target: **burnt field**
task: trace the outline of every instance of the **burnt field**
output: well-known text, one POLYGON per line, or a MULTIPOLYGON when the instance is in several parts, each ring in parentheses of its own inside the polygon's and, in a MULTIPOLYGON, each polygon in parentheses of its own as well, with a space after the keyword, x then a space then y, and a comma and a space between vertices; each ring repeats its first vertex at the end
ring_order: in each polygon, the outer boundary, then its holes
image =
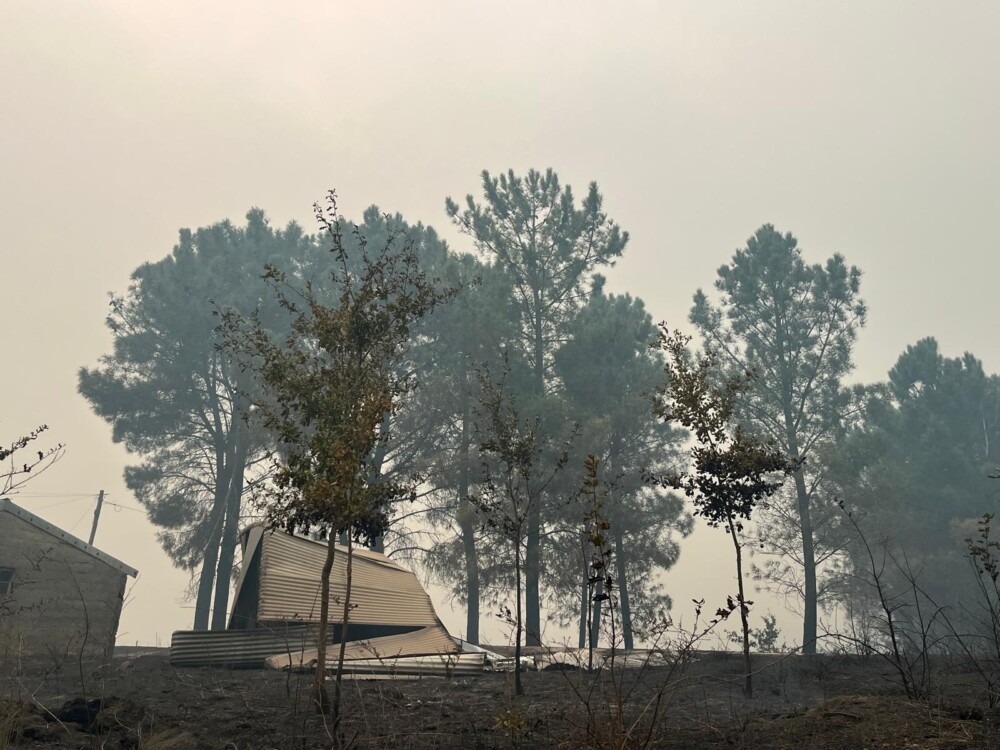
MULTIPOLYGON (((344 681, 344 734, 350 746, 361 748, 565 748, 588 747, 728 748, 1000 748, 1000 711, 986 707, 977 675, 958 666, 940 663, 926 701, 907 700, 888 665, 876 659, 826 655, 757 658, 753 699, 742 697, 739 660, 724 654, 702 654, 679 670, 663 666, 609 670, 594 675, 574 670, 529 672, 524 675, 526 695, 515 698, 510 674, 492 673, 477 677, 344 681)), ((173 668, 164 653, 149 653, 116 660, 114 665, 96 670, 75 665, 56 672, 23 667, 0 674, 0 748, 112 748, 253 750, 328 747, 332 744, 324 720, 310 709, 310 676, 267 671, 173 668)))

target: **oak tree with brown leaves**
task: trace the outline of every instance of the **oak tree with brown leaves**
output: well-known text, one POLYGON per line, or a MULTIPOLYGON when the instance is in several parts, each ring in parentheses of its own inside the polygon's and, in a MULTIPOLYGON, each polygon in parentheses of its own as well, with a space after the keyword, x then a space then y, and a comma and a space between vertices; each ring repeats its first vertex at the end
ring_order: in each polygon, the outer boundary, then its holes
POLYGON ((299 289, 278 269, 268 266, 265 275, 279 303, 291 318, 291 333, 278 341, 254 317, 224 316, 227 345, 258 381, 262 395, 255 405, 256 415, 277 439, 274 477, 262 500, 270 525, 291 531, 317 532, 329 542, 321 580, 314 701, 318 711, 333 714, 333 740, 340 739, 339 718, 342 668, 351 606, 351 558, 354 542, 371 541, 385 531, 392 504, 413 495, 416 479, 382 477, 369 469, 378 447, 391 438, 384 428, 414 385, 414 379, 399 375, 395 366, 406 352, 414 324, 454 294, 426 276, 406 239, 391 234, 383 247, 373 252, 362 238, 347 244, 342 231, 346 221, 337 212, 336 195, 331 191, 326 206, 316 205, 317 220, 332 244, 334 267, 325 289, 311 284, 299 289), (341 624, 341 641, 333 702, 329 700, 325 684, 326 649, 330 616, 330 578, 336 550, 335 541, 342 534, 347 540, 347 577, 341 624), (360 250, 349 253, 348 244, 360 250))
POLYGON ((752 696, 749 625, 748 614, 752 602, 745 598, 741 535, 744 523, 750 520, 755 508, 781 488, 786 476, 794 472, 796 467, 774 441, 760 440, 741 428, 734 419, 737 400, 747 385, 747 377, 733 376, 717 381, 718 364, 711 353, 692 358, 688 350, 689 338, 662 325, 656 346, 666 353, 665 382, 658 387, 653 397, 653 412, 664 420, 676 422, 691 431, 695 442, 690 450, 691 468, 686 472, 671 472, 653 478, 662 485, 683 491, 693 502, 695 515, 703 517, 711 527, 726 529, 734 545, 738 586, 737 606, 741 617, 745 666, 744 695, 752 696))

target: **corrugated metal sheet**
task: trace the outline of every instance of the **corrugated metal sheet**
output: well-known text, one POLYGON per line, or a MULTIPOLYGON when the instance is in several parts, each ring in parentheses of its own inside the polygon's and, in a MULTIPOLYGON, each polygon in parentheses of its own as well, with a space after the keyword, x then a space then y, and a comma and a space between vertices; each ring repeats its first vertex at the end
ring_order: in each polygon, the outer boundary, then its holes
POLYGON ((187 631, 177 631, 172 634, 170 654, 170 664, 177 666, 222 666, 240 668, 261 668, 266 657, 282 652, 296 653, 316 642, 315 626, 292 625, 281 628, 249 630, 187 631))
MULTIPOLYGON (((459 653, 459 647, 443 628, 430 626, 412 632, 349 642, 345 648, 345 660, 373 658, 393 658, 404 656, 459 653)), ((310 647, 298 653, 279 653, 268 657, 265 661, 266 668, 283 670, 290 667, 294 669, 312 668, 316 664, 317 653, 315 648, 310 647)), ((336 658, 339 654, 339 643, 334 643, 327 657, 336 658)))
MULTIPOLYGON (((259 596, 258 617, 260 621, 292 621, 315 622, 319 620, 320 578, 327 548, 326 542, 319 542, 278 532, 266 532, 262 537, 261 579, 259 596)), ((350 621, 365 624, 428 626, 440 624, 430 599, 413 573, 404 569, 384 556, 367 550, 354 550, 350 621)), ((340 622, 343 608, 335 603, 346 597, 346 548, 338 546, 330 579, 331 607, 330 622, 340 622)))
MULTIPOLYGON (((343 673, 356 676, 373 675, 389 675, 401 677, 430 676, 446 677, 480 675, 484 673, 486 656, 482 654, 444 654, 377 659, 373 658, 345 661, 343 673)), ((327 665, 332 672, 337 666, 336 660, 328 660, 327 665)))
POLYGON ((366 641, 356 641, 346 645, 350 648, 345 650, 345 658, 362 658, 413 655, 459 653, 460 649, 448 633, 442 628, 430 626, 413 632, 370 639, 366 641))

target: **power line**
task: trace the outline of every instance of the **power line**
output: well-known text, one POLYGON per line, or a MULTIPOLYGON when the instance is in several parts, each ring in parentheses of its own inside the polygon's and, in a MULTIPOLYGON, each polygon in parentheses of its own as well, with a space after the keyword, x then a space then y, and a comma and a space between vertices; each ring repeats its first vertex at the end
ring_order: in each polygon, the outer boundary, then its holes
POLYGON ((81 521, 91 512, 89 506, 84 512, 77 520, 67 531, 72 534, 81 521))
POLYGON ((57 492, 48 493, 26 492, 16 492, 11 495, 20 498, 55 498, 59 497, 72 498, 96 498, 97 493, 79 493, 57 492))
POLYGON ((66 505, 73 502, 80 498, 72 498, 40 507, 37 510, 43 511, 48 510, 66 505))
MULTIPOLYGON (((98 493, 16 493, 12 497, 22 499, 44 499, 65 498, 59 502, 37 508, 37 510, 47 510, 53 508, 62 506, 77 500, 88 500, 92 501, 97 499, 98 493)), ((107 499, 110 495, 105 492, 104 499, 104 504, 114 507, 120 510, 125 510, 145 514, 145 509, 133 507, 117 503, 112 502, 107 499)))
POLYGON ((137 508, 132 507, 110 502, 105 499, 104 504, 120 509, 145 514, 145 509, 137 508))

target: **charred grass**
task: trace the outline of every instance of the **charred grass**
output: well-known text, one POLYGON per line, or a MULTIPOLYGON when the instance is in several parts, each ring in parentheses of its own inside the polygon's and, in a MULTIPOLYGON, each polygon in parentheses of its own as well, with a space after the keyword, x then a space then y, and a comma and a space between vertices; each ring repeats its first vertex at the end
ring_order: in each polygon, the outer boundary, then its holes
MULTIPOLYGON (((907 700, 893 680, 893 674, 876 661, 834 656, 760 657, 754 699, 742 698, 739 661, 724 655, 700 655, 665 685, 667 671, 657 667, 611 680, 611 672, 545 671, 524 674, 526 695, 515 698, 509 674, 488 674, 475 678, 363 681, 347 683, 345 736, 350 746, 360 748, 828 748, 832 750, 859 748, 1000 748, 1000 712, 985 707, 975 675, 942 662, 934 699, 923 702, 907 700), (657 697, 662 709, 655 724, 644 720, 657 697), (611 719, 618 715, 626 717, 621 731, 611 719)), ((0 749, 45 747, 62 748, 270 750, 330 747, 326 723, 309 708, 309 677, 272 672, 172 668, 163 654, 142 656, 88 673, 88 695, 82 695, 73 675, 58 673, 5 675, 0 709, 0 749)))

